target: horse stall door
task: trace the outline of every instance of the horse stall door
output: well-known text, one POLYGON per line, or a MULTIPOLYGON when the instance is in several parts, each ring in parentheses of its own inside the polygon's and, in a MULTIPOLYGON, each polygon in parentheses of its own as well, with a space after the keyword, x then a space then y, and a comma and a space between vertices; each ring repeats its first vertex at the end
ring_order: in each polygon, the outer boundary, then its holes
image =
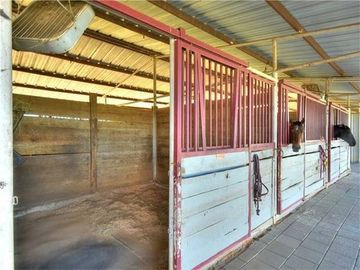
POLYGON ((211 52, 178 39, 175 44, 175 65, 176 69, 175 84, 175 169, 177 176, 175 180, 175 254, 175 269, 197 269, 204 268, 214 263, 236 247, 249 236, 249 155, 247 151, 239 151, 233 145, 233 115, 232 98, 235 94, 238 63, 227 60, 211 52))
POLYGON ((326 158, 327 158, 325 141, 326 133, 326 104, 311 97, 307 96, 306 99, 306 119, 305 124, 306 128, 305 137, 305 186, 305 197, 310 196, 314 194, 324 187, 324 183, 326 174, 326 158))
MULTIPOLYGON (((280 215, 288 212, 304 199, 305 180, 305 158, 304 143, 301 143, 300 151, 296 152, 293 151, 290 138, 289 103, 289 93, 296 93, 302 96, 304 95, 300 90, 283 81, 279 81, 279 94, 278 127, 278 144, 279 152, 278 159, 277 192, 277 211, 280 215)), ((298 106, 298 119, 303 118, 303 97, 302 97, 297 100, 298 106)))
POLYGON ((248 154, 244 152, 219 155, 215 155, 192 157, 182 159, 181 172, 182 170, 182 208, 181 229, 182 231, 181 238, 182 269, 191 269, 196 266, 200 265, 208 260, 213 256, 247 235, 248 231, 248 169, 248 154))

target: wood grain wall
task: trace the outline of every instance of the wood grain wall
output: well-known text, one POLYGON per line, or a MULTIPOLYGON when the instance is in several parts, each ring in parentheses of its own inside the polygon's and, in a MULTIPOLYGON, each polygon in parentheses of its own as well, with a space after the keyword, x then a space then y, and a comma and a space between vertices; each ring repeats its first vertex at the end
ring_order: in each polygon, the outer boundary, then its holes
POLYGON ((158 181, 163 184, 168 184, 169 180, 168 172, 169 170, 169 108, 163 108, 158 110, 157 115, 157 136, 158 158, 158 181))
MULTIPOLYGON (((19 196, 19 209, 60 200, 73 198, 90 192, 89 171, 90 132, 89 115, 89 103, 77 102, 15 95, 14 100, 18 103, 26 104, 26 113, 14 135, 14 147, 17 152, 24 156, 25 162, 14 169, 15 177, 15 195, 19 196)), ((151 137, 152 115, 150 110, 101 105, 97 105, 98 123, 97 179, 99 190, 149 182, 151 178, 151 137)))

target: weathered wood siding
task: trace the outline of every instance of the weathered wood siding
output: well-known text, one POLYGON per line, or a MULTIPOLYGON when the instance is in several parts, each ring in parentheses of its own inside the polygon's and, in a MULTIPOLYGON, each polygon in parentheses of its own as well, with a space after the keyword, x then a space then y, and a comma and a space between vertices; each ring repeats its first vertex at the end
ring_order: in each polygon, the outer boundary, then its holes
POLYGON ((280 184, 281 188, 280 192, 281 204, 281 209, 284 210, 291 206, 293 204, 300 200, 304 197, 304 184, 305 176, 304 171, 305 167, 304 144, 302 144, 299 152, 293 152, 291 145, 282 148, 281 173, 281 180, 280 184))
MULTIPOLYGON (((25 157, 25 162, 14 170, 15 176, 15 195, 19 196, 19 208, 25 208, 53 201, 73 198, 90 192, 89 171, 89 126, 89 103, 77 102, 15 95, 13 99, 26 105, 26 114, 22 120, 14 136, 14 149, 25 157)), ((98 105, 98 152, 97 156, 98 178, 98 188, 102 189, 147 182, 151 179, 151 111, 122 107, 98 105)))
POLYGON ((182 269, 191 269, 243 237, 247 235, 249 229, 248 218, 248 202, 249 198, 248 181, 249 176, 248 165, 248 152, 239 152, 220 155, 214 155, 186 158, 182 159, 182 191, 181 214, 182 238, 181 242, 182 264, 182 269))
MULTIPOLYGON (((266 196, 262 197, 262 201, 260 203, 260 213, 258 216, 256 213, 256 208, 253 199, 253 185, 251 191, 251 224, 252 230, 256 228, 271 218, 272 218, 272 214, 273 192, 274 192, 273 185, 273 176, 274 178, 273 169, 273 149, 265 150, 256 152, 252 152, 251 155, 258 154, 260 161, 260 171, 262 178, 262 182, 266 185, 269 190, 269 192, 266 196)), ((252 185, 254 180, 254 164, 252 161, 251 166, 252 178, 252 185)), ((264 192, 266 191, 263 186, 262 191, 264 192)))
POLYGON ((306 143, 305 148, 305 196, 308 196, 318 191, 324 186, 324 182, 326 175, 326 169, 322 169, 322 163, 320 155, 319 145, 321 145, 326 154, 325 142, 321 141, 316 142, 306 143))
POLYGON ((158 158, 158 181, 164 184, 168 184, 169 178, 168 174, 169 168, 169 108, 163 108, 158 110, 157 115, 157 136, 158 158))
POLYGON ((151 110, 123 107, 98 105, 98 146, 97 155, 98 177, 98 188, 101 189, 129 185, 147 183, 152 180, 152 167, 151 163, 152 153, 152 114, 151 110))

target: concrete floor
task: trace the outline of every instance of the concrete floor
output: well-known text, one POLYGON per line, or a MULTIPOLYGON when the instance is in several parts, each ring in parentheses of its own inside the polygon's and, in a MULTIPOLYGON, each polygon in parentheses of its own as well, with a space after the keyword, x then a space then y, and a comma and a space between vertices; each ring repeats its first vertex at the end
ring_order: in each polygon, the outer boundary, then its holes
POLYGON ((360 260, 359 256, 360 244, 360 177, 360 166, 357 164, 352 166, 352 174, 340 180, 308 201, 260 238, 255 240, 252 245, 225 266, 224 270, 231 270, 246 269, 250 270, 294 269, 305 270, 309 269, 342 270, 360 269, 360 260))

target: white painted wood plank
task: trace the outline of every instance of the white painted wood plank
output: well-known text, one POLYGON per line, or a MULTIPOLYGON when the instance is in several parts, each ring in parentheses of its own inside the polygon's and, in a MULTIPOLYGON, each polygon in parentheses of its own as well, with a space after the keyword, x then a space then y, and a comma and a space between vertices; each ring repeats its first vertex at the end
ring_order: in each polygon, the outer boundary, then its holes
POLYGON ((318 180, 320 181, 315 182, 311 185, 305 188, 305 195, 307 196, 311 194, 315 194, 313 193, 321 189, 324 185, 324 183, 322 179, 318 180))
POLYGON ((218 189, 224 187, 228 185, 232 185, 239 182, 248 181, 249 174, 248 170, 248 166, 239 168, 205 175, 190 178, 182 179, 182 195, 184 199, 188 197, 218 189))
POLYGON ((244 182, 239 182, 232 185, 228 185, 228 186, 194 196, 186 198, 182 200, 182 213, 184 217, 191 216, 205 211, 213 207, 223 204, 232 200, 246 196, 248 196, 248 181, 242 181, 244 182))
POLYGON ((248 164, 248 152, 238 152, 234 153, 230 153, 214 155, 202 156, 191 157, 183 158, 181 162, 181 169, 182 177, 188 177, 201 174, 210 173, 219 170, 223 170, 228 168, 232 168, 248 164))
POLYGON ((212 225, 198 233, 182 239, 182 243, 181 248, 183 261, 182 262, 182 269, 191 269, 216 254, 216 253, 232 244, 246 235, 248 229, 247 218, 246 222, 242 222, 242 213, 234 212, 233 217, 212 225))
POLYGON ((296 198, 302 198, 303 196, 303 191, 304 187, 303 183, 299 183, 295 185, 294 185, 283 191, 282 192, 282 197, 281 197, 284 201, 288 199, 293 197, 296 198))
POLYGON ((234 213, 241 213, 242 222, 247 222, 248 212, 248 196, 244 196, 225 203, 221 205, 211 208, 201 213, 192 216, 184 217, 182 221, 182 236, 185 237, 192 235, 201 231, 207 228, 212 224, 216 224, 221 222, 226 219, 231 219, 234 215, 234 213))

